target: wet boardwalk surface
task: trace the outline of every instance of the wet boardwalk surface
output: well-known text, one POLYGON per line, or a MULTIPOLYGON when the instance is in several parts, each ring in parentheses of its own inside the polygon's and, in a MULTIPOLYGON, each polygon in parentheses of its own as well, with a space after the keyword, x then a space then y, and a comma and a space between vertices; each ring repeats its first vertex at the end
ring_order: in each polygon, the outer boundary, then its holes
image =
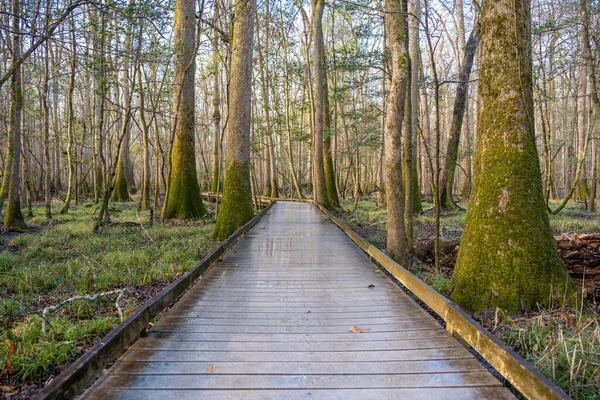
POLYGON ((424 399, 507 399, 513 397, 480 363, 437 322, 379 270, 376 265, 314 206, 308 203, 278 202, 263 218, 218 264, 154 325, 147 335, 136 342, 103 377, 81 397, 87 399, 424 399))

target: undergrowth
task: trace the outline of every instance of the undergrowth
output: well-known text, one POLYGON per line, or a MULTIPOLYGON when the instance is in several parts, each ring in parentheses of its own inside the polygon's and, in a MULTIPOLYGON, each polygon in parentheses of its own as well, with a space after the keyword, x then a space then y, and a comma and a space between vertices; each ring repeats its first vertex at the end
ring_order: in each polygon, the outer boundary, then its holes
POLYGON ((138 212, 133 203, 112 205, 112 221, 98 233, 92 232, 97 205, 86 203, 72 208, 68 215, 61 215, 55 212, 51 221, 45 219, 43 206, 34 208, 34 217, 29 219, 27 233, 0 235, 0 376, 4 385, 16 384, 47 375, 82 353, 121 321, 115 305, 116 296, 102 297, 94 301, 73 301, 48 316, 46 337, 41 330, 43 309, 76 295, 91 295, 116 289, 125 289, 120 305, 126 315, 155 294, 165 285, 190 269, 217 244, 210 238, 215 225, 209 219, 186 222, 150 223, 148 212, 138 212))

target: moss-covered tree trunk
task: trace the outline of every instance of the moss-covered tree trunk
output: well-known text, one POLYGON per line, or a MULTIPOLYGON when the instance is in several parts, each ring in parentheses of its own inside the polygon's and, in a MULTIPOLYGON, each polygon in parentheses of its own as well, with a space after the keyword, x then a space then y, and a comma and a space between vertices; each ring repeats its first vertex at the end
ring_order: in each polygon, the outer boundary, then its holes
POLYGON ((413 243, 413 223, 415 194, 414 189, 413 163, 412 120, 412 69, 411 67, 412 61, 407 64, 407 83, 408 89, 406 90, 404 116, 402 127, 402 161, 403 189, 405 202, 404 207, 404 217, 405 229, 409 253, 412 253, 413 243))
POLYGON ((250 175, 250 135, 251 121, 252 65, 255 0, 240 0, 235 3, 233 30, 231 74, 229 89, 229 111, 230 115, 226 135, 226 160, 223 197, 220 211, 217 218, 214 235, 217 240, 224 240, 253 217, 252 198, 250 175))
POLYGON ((446 151, 445 163, 440 184, 440 206, 444 209, 449 209, 453 210, 458 208, 453 199, 453 189, 456 167, 458 159, 458 153, 464 117, 467 105, 468 96, 469 80, 473 64, 475 53, 479 43, 479 21, 476 20, 472 31, 465 47, 465 51, 459 75, 459 82, 456 89, 456 93, 449 135, 449 139, 446 151))
POLYGON ((412 214, 418 214, 423 211, 420 191, 419 178, 419 164, 418 143, 419 115, 419 67, 420 63, 419 30, 420 9, 421 7, 420 0, 414 0, 409 2, 409 14, 408 18, 409 30, 409 52, 411 68, 410 82, 410 98, 411 106, 410 111, 411 131, 411 160, 410 165, 411 171, 412 214))
MULTIPOLYGON (((11 153, 11 164, 6 167, 10 169, 9 178, 7 182, 7 207, 4 219, 4 228, 9 229, 16 227, 22 227, 25 225, 20 203, 21 181, 20 177, 21 163, 21 114, 23 106, 23 96, 21 82, 21 68, 17 68, 10 78, 10 94, 9 117, 8 131, 9 141, 9 153, 11 153)), ((19 4, 20 0, 12 0, 12 21, 11 25, 12 33, 12 62, 14 63, 20 58, 21 52, 21 36, 19 32, 20 26, 20 8, 19 4)))
POLYGON ((385 21, 391 55, 392 80, 389 90, 384 144, 385 150, 384 171, 387 212, 387 252, 389 256, 404 266, 408 265, 408 246, 405 228, 404 213, 404 199, 402 179, 401 145, 402 139, 402 126, 404 117, 408 80, 407 72, 409 60, 406 36, 406 15, 403 11, 407 0, 385 0, 385 7, 386 12, 385 21))
MULTIPOLYGON (((324 168, 326 191, 332 207, 340 207, 339 198, 337 189, 336 178, 332 154, 332 135, 335 133, 331 123, 328 86, 327 74, 324 73, 323 89, 324 105, 323 109, 324 129, 324 141, 323 145, 324 153, 324 168)), ((325 55, 324 45, 322 42, 323 52, 325 55)))
POLYGON ((324 89, 322 83, 324 79, 324 59, 323 48, 320 44, 323 39, 322 20, 324 8, 324 0, 311 0, 312 12, 312 25, 314 50, 313 55, 313 79, 315 83, 313 91, 314 95, 313 120, 314 127, 312 148, 313 170, 313 196, 315 201, 327 208, 332 207, 327 192, 324 167, 324 149, 323 145, 324 127, 324 89))
POLYGON ((558 254, 550 225, 544 197, 534 131, 534 113, 532 91, 531 22, 529 0, 484 0, 481 22, 481 39, 480 102, 474 182, 454 274, 452 299, 468 310, 477 312, 498 307, 513 312, 529 310, 539 305, 561 304, 565 288, 570 291, 573 286, 558 254))
POLYGON ((195 0, 176 0, 174 27, 175 65, 173 88, 174 94, 173 104, 174 140, 171 155, 171 168, 169 176, 168 191, 163 213, 163 218, 180 218, 184 219, 201 217, 207 213, 202 201, 199 184, 197 179, 195 153, 195 42, 195 0))

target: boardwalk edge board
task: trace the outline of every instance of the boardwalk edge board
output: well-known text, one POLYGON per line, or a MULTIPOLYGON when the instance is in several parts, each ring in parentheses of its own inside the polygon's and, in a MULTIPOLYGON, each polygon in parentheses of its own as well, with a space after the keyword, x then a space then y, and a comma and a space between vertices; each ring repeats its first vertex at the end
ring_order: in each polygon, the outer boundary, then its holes
POLYGON ((247 223, 222 242, 218 247, 205 257, 191 270, 167 286, 159 293, 140 307, 131 315, 113 329, 99 342, 86 352, 38 393, 34 398, 39 400, 72 398, 83 392, 109 364, 116 360, 127 348, 135 342, 146 329, 151 321, 167 308, 206 271, 230 248, 264 216, 274 203, 263 201, 264 208, 247 223))
POLYGON ((386 270, 446 322, 446 330, 461 342, 473 348, 517 390, 525 397, 531 399, 571 399, 568 395, 510 348, 504 344, 475 321, 457 305, 431 288, 410 272, 394 261, 355 232, 347 225, 322 206, 313 202, 317 207, 375 262, 386 270))

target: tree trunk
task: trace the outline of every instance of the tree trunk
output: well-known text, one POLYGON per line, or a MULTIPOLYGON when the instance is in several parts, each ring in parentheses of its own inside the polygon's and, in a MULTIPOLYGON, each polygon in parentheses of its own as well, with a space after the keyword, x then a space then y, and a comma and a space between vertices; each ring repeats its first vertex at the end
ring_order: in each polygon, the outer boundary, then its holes
POLYGON ((553 238, 543 193, 541 174, 535 140, 532 79, 531 18, 529 0, 484 0, 481 22, 481 39, 480 102, 475 171, 475 177, 454 273, 452 299, 469 311, 478 312, 498 307, 510 312, 527 311, 540 305, 549 306, 556 300, 562 301, 565 288, 569 293, 574 289, 559 255, 553 238))
MULTIPOLYGON (((418 136, 417 131, 419 128, 419 82, 420 78, 419 73, 420 58, 419 35, 419 22, 421 5, 419 0, 414 0, 409 2, 409 10, 410 14, 408 19, 409 27, 409 52, 411 64, 410 87, 410 96, 411 106, 410 111, 411 131, 411 159, 409 164, 411 169, 410 179, 411 183, 412 209, 412 214, 418 214, 423 211, 421 197, 418 172, 419 161, 418 154, 418 136)), ((407 203, 406 210, 410 209, 407 203)), ((412 225, 412 217, 410 222, 412 225)))
POLYGON ((402 265, 407 266, 409 260, 408 247, 404 219, 404 198, 402 180, 401 144, 402 138, 402 124, 404 117, 408 80, 409 59, 406 36, 406 13, 402 14, 406 5, 406 0, 385 0, 385 7, 386 11, 385 18, 386 30, 391 52, 392 79, 387 107, 387 113, 385 133, 385 178, 387 213, 387 254, 402 265))
POLYGON ((453 189, 455 173, 458 157, 458 153, 464 114, 467 106, 468 96, 469 81, 475 55, 479 42, 479 21, 476 20, 472 31, 465 48, 465 52, 459 76, 459 82, 457 86, 452 120, 450 128, 449 139, 446 151, 445 163, 440 184, 440 204, 443 209, 456 209, 458 208, 453 199, 453 189))
MULTIPOLYGON (((20 197, 21 143, 21 123, 23 103, 22 83, 21 81, 22 69, 18 67, 10 78, 10 96, 8 137, 9 137, 7 162, 10 161, 5 171, 5 175, 8 175, 7 186, 7 207, 4 219, 4 228, 8 229, 25 226, 24 219, 21 210, 20 197)), ((12 0, 12 27, 12 52, 13 64, 20 58, 21 50, 20 19, 20 0, 12 0)))
POLYGON ((324 103, 325 103, 323 82, 324 80, 324 57, 322 43, 323 39, 322 20, 324 8, 324 0, 311 0, 312 10, 312 19, 313 41, 314 50, 313 59, 314 100, 313 117, 314 122, 313 147, 313 184, 314 200, 320 204, 327 208, 331 208, 331 203, 327 191, 325 178, 323 137, 324 135, 324 103))
MULTIPOLYGON (((212 115, 213 125, 213 171, 211 183, 211 192, 222 191, 220 164, 220 156, 219 152, 221 128, 220 97, 220 76, 217 44, 218 37, 215 29, 215 38, 214 36, 215 45, 213 58, 214 68, 212 101, 213 111, 212 115)), ((217 23, 217 17, 213 23, 217 23)), ((215 2, 215 7, 219 3, 215 2)))
POLYGON ((178 218, 185 219, 203 217, 207 212, 202 201, 196 170, 195 149, 195 59, 196 52, 195 35, 196 2, 192 0, 176 0, 174 25, 175 67, 173 87, 174 95, 173 103, 174 139, 171 155, 171 165, 167 191, 162 218, 178 218))
MULTIPOLYGON (((330 112, 327 74, 323 72, 323 97, 324 101, 323 114, 324 144, 323 142, 324 158, 324 169, 326 190, 330 203, 332 207, 340 207, 339 198, 337 190, 336 179, 332 155, 332 143, 331 136, 335 133, 332 128, 330 112)), ((325 53, 323 41, 321 39, 321 45, 323 49, 323 54, 325 53)))
MULTIPOLYGON (((49 137, 50 123, 50 112, 48 103, 49 91, 49 78, 50 73, 49 66, 49 52, 48 48, 49 44, 45 42, 44 49, 44 66, 43 89, 42 98, 43 120, 43 159, 45 172, 44 173, 44 189, 45 211, 45 215, 47 219, 52 219, 51 202, 51 178, 50 141, 49 137)), ((50 1, 46 0, 46 23, 50 23, 50 1)))
MULTIPOLYGON (((131 130, 129 118, 123 118, 122 122, 123 126, 122 130, 125 134, 118 158, 114 185, 114 189, 112 193, 112 200, 118 202, 130 201, 129 188, 133 186, 133 180, 131 170, 131 162, 129 156, 129 146, 131 130)), ((132 22, 128 20, 128 24, 123 51, 124 55, 123 60, 122 86, 123 110, 123 114, 130 114, 131 107, 130 84, 130 65, 132 34, 132 22)), ((134 4, 134 0, 128 0, 129 8, 134 4)))
POLYGON ((253 31, 254 27, 255 0, 240 0, 235 4, 233 30, 231 76, 229 86, 229 118, 227 130, 226 164, 225 171, 223 198, 220 211, 217 218, 214 235, 216 240, 224 240, 253 217, 252 198, 250 175, 250 131, 252 119, 251 110, 252 78, 253 31))
MULTIPOLYGON (((63 206, 59 213, 64 214, 68 212, 73 193, 76 184, 75 177, 75 167, 73 154, 74 138, 74 127, 73 98, 75 83, 75 77, 77 61, 76 56, 76 46, 74 25, 72 28, 72 52, 71 67, 68 91, 67 94, 67 134, 68 138, 67 151, 67 159, 69 171, 68 178, 68 185, 67 192, 63 206)), ((50 177, 47 175, 48 186, 50 177)))

